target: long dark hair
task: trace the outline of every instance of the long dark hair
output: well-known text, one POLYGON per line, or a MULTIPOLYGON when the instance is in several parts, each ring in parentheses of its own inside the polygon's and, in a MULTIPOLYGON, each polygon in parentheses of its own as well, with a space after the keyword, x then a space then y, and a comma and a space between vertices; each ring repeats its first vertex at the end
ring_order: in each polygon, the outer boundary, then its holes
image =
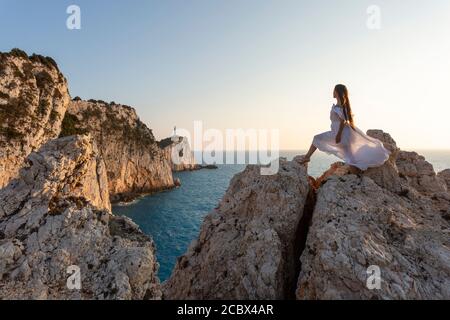
POLYGON ((344 110, 344 115, 346 119, 350 124, 353 128, 354 126, 354 122, 353 115, 350 102, 348 90, 346 86, 341 84, 337 84, 335 88, 335 91, 338 96, 344 110))

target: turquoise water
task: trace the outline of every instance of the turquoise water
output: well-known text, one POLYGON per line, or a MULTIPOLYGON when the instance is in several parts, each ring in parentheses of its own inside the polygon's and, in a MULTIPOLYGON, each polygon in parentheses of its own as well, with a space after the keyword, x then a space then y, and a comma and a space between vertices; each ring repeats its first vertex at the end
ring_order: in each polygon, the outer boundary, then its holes
POLYGON ((112 207, 114 214, 127 216, 140 226, 143 232, 152 236, 157 248, 157 259, 160 265, 159 276, 162 282, 169 277, 178 256, 183 255, 191 241, 197 237, 202 220, 207 213, 216 207, 225 192, 231 178, 237 173, 245 169, 244 165, 222 165, 216 170, 203 170, 191 172, 176 173, 173 175, 181 180, 182 186, 174 190, 160 193, 143 198, 129 205, 112 207))
MULTIPOLYGON (((160 265, 159 276, 162 281, 166 280, 170 275, 178 257, 185 253, 192 240, 197 238, 201 224, 205 215, 216 207, 228 187, 230 180, 235 174, 244 170, 246 165, 222 165, 216 170, 205 170, 190 172, 175 173, 174 176, 179 178, 182 183, 181 187, 173 190, 145 197, 127 205, 113 206, 113 212, 117 215, 123 215, 129 217, 139 225, 143 231, 154 239, 157 250, 157 258, 160 265)), ((313 158, 309 167, 309 175, 318 176, 329 168, 330 164, 336 161, 337 159, 318 152, 313 158)), ((436 151, 425 151, 421 152, 435 167, 436 171, 440 171, 446 168, 450 168, 450 152, 436 151)), ((281 155, 290 159, 301 152, 283 152, 281 155)))

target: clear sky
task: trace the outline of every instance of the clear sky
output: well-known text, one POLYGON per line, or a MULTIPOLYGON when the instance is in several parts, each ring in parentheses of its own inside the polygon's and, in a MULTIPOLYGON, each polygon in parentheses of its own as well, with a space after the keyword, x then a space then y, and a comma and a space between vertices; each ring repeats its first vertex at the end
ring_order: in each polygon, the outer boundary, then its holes
POLYGON ((357 124, 361 129, 380 128, 392 134, 403 149, 450 149, 450 0, 392 0, 326 0, 312 1, 290 0, 79 0, 0 0, 0 51, 8 51, 14 47, 54 57, 69 80, 71 95, 119 102, 134 106, 142 119, 152 128, 158 139, 170 136, 174 125, 191 130, 194 120, 203 120, 205 128, 246 128, 280 129, 281 149, 307 148, 314 134, 329 130, 329 111, 332 104, 332 88, 337 83, 344 83, 349 87, 357 124), (71 3, 81 7, 81 30, 67 30, 66 25, 66 9, 71 3), (381 10, 381 30, 371 30, 366 26, 368 5, 378 5, 381 10))

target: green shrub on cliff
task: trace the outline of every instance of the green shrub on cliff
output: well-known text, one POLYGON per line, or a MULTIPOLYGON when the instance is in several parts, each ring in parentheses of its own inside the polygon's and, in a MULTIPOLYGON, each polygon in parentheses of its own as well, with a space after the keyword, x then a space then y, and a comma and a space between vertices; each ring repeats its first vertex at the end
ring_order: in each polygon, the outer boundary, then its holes
POLYGON ((20 49, 16 48, 15 48, 10 51, 10 55, 11 55, 18 58, 22 58, 28 60, 29 58, 27 54, 27 53, 20 49))
POLYGON ((5 93, 0 91, 0 98, 3 99, 9 99, 10 95, 9 97, 9 94, 5 93))
POLYGON ((53 58, 46 56, 48 57, 41 56, 43 55, 33 54, 30 58, 31 61, 36 62, 42 63, 44 65, 50 68, 54 67, 52 68, 58 69, 58 66, 56 62, 53 58))
POLYGON ((37 73, 36 76, 36 81, 37 85, 39 88, 43 88, 49 86, 53 84, 53 80, 51 76, 48 72, 44 71, 37 73))
POLYGON ((51 124, 54 124, 59 117, 59 113, 57 111, 53 110, 52 110, 50 114, 50 115, 49 119, 51 124))
POLYGON ((22 133, 11 127, 0 127, 0 135, 4 136, 7 140, 20 139, 24 136, 23 133, 22 133))
POLYGON ((34 77, 33 69, 33 65, 31 63, 27 62, 25 63, 24 63, 22 67, 23 71, 24 74, 27 79, 32 79, 30 78, 34 77))
POLYGON ((2 53, 0 53, 0 77, 5 75, 6 73, 7 66, 6 61, 6 55, 2 53))
POLYGON ((11 98, 8 103, 4 105, 0 105, 0 124, 8 124, 13 125, 24 119, 28 115, 27 108, 29 104, 28 98, 30 99, 26 92, 17 98, 11 98))
POLYGON ((103 113, 101 109, 94 107, 89 107, 82 111, 81 113, 84 119, 88 120, 93 117, 101 119, 103 113))
POLYGON ((88 130, 80 128, 80 122, 76 116, 66 112, 65 116, 62 122, 61 128, 61 132, 59 136, 60 138, 68 136, 86 134, 88 130))
POLYGON ((51 106, 50 102, 48 100, 44 100, 44 99, 40 101, 38 107, 38 111, 39 115, 46 115, 48 111, 51 106))

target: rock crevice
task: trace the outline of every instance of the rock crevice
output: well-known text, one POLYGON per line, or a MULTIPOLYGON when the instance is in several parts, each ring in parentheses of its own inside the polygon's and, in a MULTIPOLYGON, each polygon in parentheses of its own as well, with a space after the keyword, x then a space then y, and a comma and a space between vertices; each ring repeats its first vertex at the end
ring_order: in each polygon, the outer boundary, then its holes
POLYGON ((250 166, 242 173, 233 178, 225 195, 217 208, 206 217, 198 239, 192 243, 187 253, 179 259, 172 276, 164 285, 164 298, 169 299, 285 299, 291 296, 292 286, 297 276, 297 262, 294 258, 296 254, 295 240, 298 235, 298 227, 305 209, 304 208, 310 189, 305 168, 296 163, 281 160, 279 174, 272 176, 261 176, 259 166, 250 166))
POLYGON ((449 206, 448 179, 449 173, 445 171, 437 175, 424 158, 416 154, 401 151, 389 134, 373 129, 369 134, 381 140, 392 153, 390 159, 383 166, 360 172, 341 163, 336 163, 321 177, 315 180, 306 175, 306 168, 292 162, 281 160, 279 173, 272 177, 261 177, 258 167, 251 166, 233 179, 218 208, 205 218, 199 237, 179 260, 170 279, 163 286, 164 297, 168 299, 318 299, 448 299, 450 295, 450 253, 448 211, 449 206), (381 275, 380 290, 368 287, 368 269, 374 266, 380 269, 381 275))
MULTIPOLYGON (((294 242, 294 250, 295 274, 297 279, 301 272, 302 268, 301 257, 306 247, 307 239, 317 200, 317 194, 316 181, 310 177, 310 189, 306 198, 306 199, 302 215, 297 228, 296 235, 294 242)), ((296 281, 293 281, 289 291, 285 293, 286 299, 294 300, 296 298, 296 294, 297 286, 296 281)), ((288 256, 287 259, 291 259, 288 256)))
POLYGON ((442 194, 446 192, 430 164, 421 156, 415 153, 406 153, 397 148, 394 140, 388 135, 380 131, 370 131, 369 133, 382 141, 392 153, 390 160, 384 165, 359 174, 352 174, 350 167, 336 163, 322 179, 305 250, 301 257, 302 267, 299 278, 297 292, 297 299, 446 299, 450 298, 449 279, 450 271, 448 261, 450 261, 449 240, 449 225, 440 209, 449 207, 448 198, 442 194), (376 267, 380 272, 380 287, 373 289, 367 285, 370 273, 368 267, 376 267))

